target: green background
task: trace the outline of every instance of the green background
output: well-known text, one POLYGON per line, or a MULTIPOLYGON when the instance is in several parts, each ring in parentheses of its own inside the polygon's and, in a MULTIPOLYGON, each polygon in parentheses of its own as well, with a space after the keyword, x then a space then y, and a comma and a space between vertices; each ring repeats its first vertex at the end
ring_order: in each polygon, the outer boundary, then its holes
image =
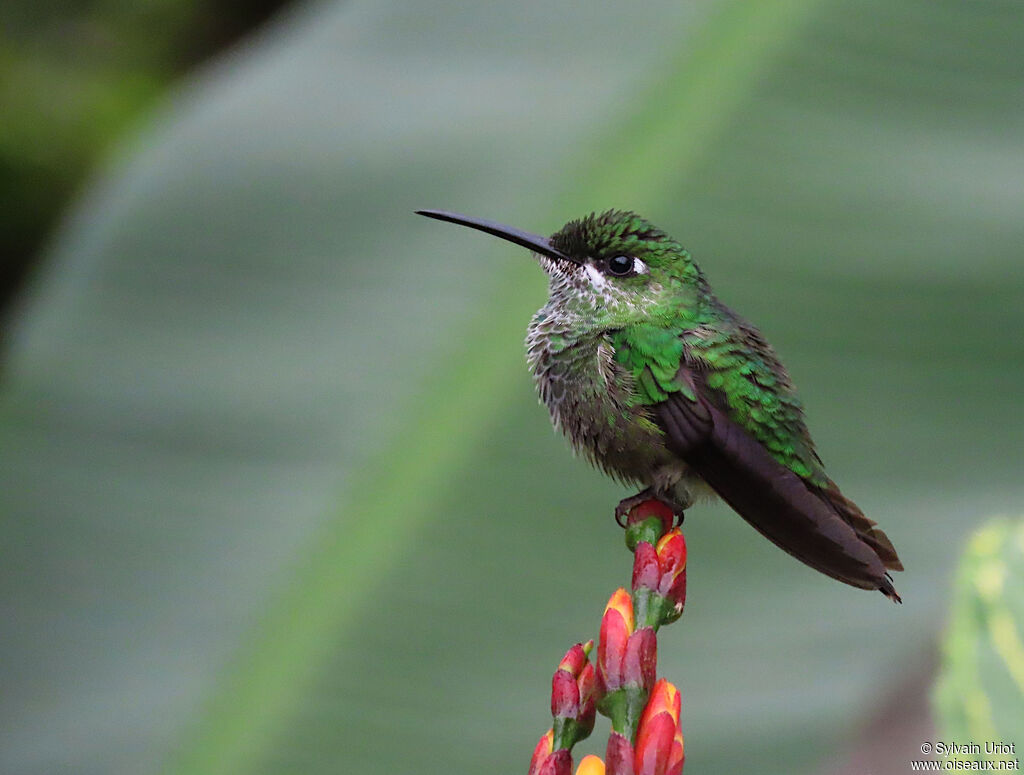
MULTIPOLYGON (((904 606, 834 583, 791 560, 720 505, 690 511, 687 613, 660 637, 660 672, 681 687, 688 772, 831 773, 865 740, 859 736, 881 703, 898 701, 907 677, 928 670, 948 605, 952 566, 970 529, 991 513, 1022 510, 1020 385, 1024 377, 1024 58, 1024 25, 1017 2, 793 0, 583 6, 566 2, 408 4, 383 0, 302 5, 179 86, 93 180, 66 218, 10 319, 0 407, 0 581, 5 625, 0 644, 0 770, 11 773, 524 772, 536 738, 547 728, 549 675, 569 644, 594 636, 604 602, 630 568, 611 509, 626 492, 573 459, 536 402, 521 350, 527 319, 544 298, 544 277, 520 249, 411 215, 416 207, 452 208, 546 234, 591 209, 634 208, 678 237, 698 259, 722 299, 762 327, 792 371, 829 472, 894 541, 908 571, 896 577, 904 606)), ((902 773, 921 740, 888 755, 902 773)), ((581 750, 600 749, 603 728, 581 750)))

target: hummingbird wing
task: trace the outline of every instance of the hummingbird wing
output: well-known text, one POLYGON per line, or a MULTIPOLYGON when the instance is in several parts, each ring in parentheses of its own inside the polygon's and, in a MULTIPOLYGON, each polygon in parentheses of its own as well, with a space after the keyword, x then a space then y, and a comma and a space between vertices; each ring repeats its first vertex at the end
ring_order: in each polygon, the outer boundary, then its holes
POLYGON ((698 388, 698 399, 695 403, 678 392, 654 407, 659 424, 665 432, 668 446, 711 486, 732 508, 768 539, 804 563, 836 579, 860 588, 879 589, 894 601, 899 599, 886 572, 886 563, 875 547, 878 542, 865 536, 807 482, 773 458, 761 444, 707 399, 702 389, 698 388))
POLYGON ((784 368, 756 328, 732 317, 730 326, 691 330, 679 337, 680 350, 666 346, 663 336, 649 330, 624 332, 616 339, 616 359, 633 370, 640 401, 650 405, 654 419, 666 435, 666 444, 714 489, 730 506, 768 539, 809 566, 852 586, 880 590, 893 600, 900 600, 886 571, 903 569, 888 537, 851 502, 825 474, 803 420, 802 409, 784 368), (667 362, 674 361, 675 372, 668 376, 667 362))

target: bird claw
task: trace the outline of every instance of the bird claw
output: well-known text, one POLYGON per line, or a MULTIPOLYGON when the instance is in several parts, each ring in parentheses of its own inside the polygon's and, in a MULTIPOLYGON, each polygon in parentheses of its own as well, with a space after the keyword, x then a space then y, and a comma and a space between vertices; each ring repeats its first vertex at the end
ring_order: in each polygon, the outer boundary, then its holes
POLYGON ((626 524, 625 519, 631 510, 642 503, 651 500, 657 500, 671 509, 677 520, 676 525, 682 526, 685 516, 684 511, 685 507, 662 495, 657 493, 650 487, 638 493, 621 500, 615 510, 615 520, 620 527, 625 528, 626 524))

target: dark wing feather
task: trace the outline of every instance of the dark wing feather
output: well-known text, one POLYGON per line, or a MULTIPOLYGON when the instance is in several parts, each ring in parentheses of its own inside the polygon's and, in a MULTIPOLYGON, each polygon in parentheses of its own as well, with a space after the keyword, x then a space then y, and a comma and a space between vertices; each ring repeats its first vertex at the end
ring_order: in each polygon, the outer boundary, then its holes
POLYGON ((677 391, 653 407, 670 449, 687 462, 734 510, 771 541, 804 563, 832 577, 856 587, 879 590, 895 601, 900 601, 885 568, 902 569, 888 538, 830 483, 831 487, 821 490, 775 460, 760 442, 724 414, 712 401, 700 375, 683 367, 681 375, 694 390, 696 402, 677 391))

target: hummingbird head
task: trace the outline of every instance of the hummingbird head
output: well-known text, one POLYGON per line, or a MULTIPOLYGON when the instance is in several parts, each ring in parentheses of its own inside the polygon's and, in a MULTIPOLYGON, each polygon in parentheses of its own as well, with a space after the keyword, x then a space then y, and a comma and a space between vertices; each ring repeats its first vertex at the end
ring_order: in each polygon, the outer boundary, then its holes
POLYGON ((663 316, 672 316, 692 307, 707 284, 686 250, 671 237, 635 213, 628 211, 612 210, 571 221, 549 238, 536 235, 494 222, 442 211, 422 210, 419 214, 477 229, 530 249, 549 278, 550 306, 587 322, 602 330, 663 316))

